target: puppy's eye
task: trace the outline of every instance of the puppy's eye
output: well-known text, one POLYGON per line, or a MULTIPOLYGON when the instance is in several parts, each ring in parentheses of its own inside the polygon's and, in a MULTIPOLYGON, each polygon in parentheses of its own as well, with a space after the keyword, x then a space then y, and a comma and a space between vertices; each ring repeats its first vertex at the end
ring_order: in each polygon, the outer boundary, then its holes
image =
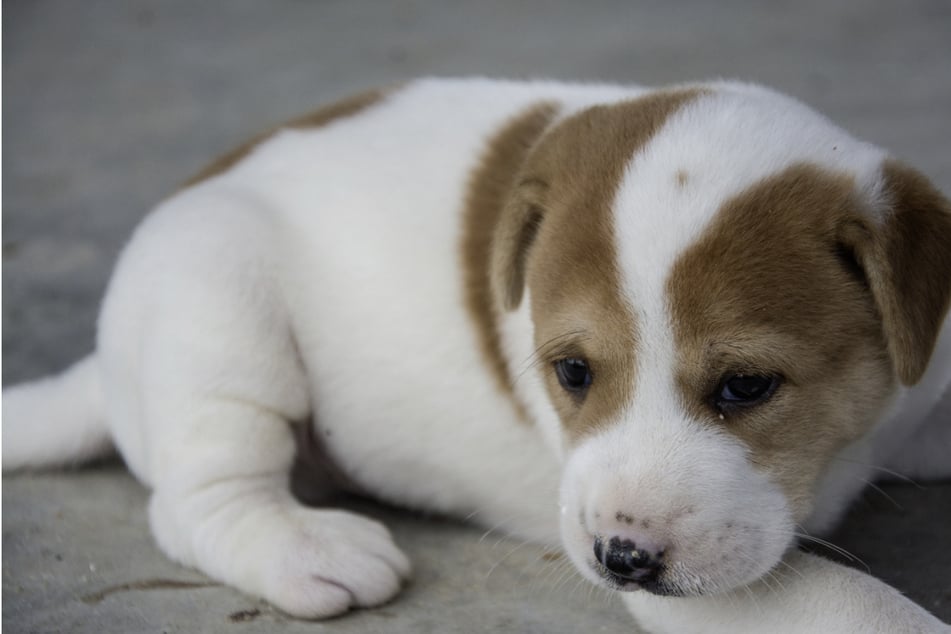
POLYGON ((726 377, 722 380, 715 396, 716 405, 718 409, 734 407, 746 407, 758 404, 768 399, 778 387, 780 380, 779 376, 765 375, 754 375, 734 374, 726 377))
POLYGON ((583 359, 575 358, 567 358, 559 360, 555 364, 556 374, 561 385, 565 390, 577 394, 583 393, 590 385, 592 381, 592 376, 587 364, 583 359))

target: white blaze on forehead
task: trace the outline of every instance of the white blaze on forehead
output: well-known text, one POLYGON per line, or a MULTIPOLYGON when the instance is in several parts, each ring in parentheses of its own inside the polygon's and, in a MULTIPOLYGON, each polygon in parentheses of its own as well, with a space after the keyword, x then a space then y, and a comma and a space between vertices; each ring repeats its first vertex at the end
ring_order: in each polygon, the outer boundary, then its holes
POLYGON ((761 88, 740 84, 720 84, 674 114, 627 166, 614 203, 616 244, 623 288, 639 323, 639 351, 633 404, 637 417, 650 416, 670 417, 676 404, 674 376, 676 353, 666 294, 667 279, 678 257, 701 236, 723 203, 759 181, 797 163, 809 163, 855 175, 857 188, 874 202, 883 154, 879 149, 854 139, 817 113, 794 100, 761 88))

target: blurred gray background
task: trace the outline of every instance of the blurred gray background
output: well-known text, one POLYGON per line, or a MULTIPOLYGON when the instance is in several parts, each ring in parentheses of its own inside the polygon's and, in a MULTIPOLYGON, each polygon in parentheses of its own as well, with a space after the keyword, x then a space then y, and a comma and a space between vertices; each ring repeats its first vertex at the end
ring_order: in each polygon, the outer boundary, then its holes
MULTIPOLYGON (((117 254, 132 229, 150 207, 216 155, 260 129, 355 90, 420 75, 479 75, 597 80, 658 84, 719 76, 764 82, 809 102, 858 136, 884 146, 930 175, 945 192, 951 192, 951 1, 662 1, 514 2, 363 1, 5 0, 3 4, 3 384, 50 373, 91 350, 97 306, 117 254)), ((144 513, 147 494, 114 461, 75 473, 16 476, 3 478, 3 628, 10 632, 194 632, 198 631, 289 632, 633 632, 635 628, 613 596, 590 588, 555 554, 458 524, 369 505, 368 512, 388 521, 417 564, 416 580, 401 597, 386 607, 316 624, 290 620, 262 604, 165 561, 149 539, 144 513)), ((869 493, 834 540, 855 553, 865 564, 940 616, 951 621, 951 485, 893 486, 869 493)))

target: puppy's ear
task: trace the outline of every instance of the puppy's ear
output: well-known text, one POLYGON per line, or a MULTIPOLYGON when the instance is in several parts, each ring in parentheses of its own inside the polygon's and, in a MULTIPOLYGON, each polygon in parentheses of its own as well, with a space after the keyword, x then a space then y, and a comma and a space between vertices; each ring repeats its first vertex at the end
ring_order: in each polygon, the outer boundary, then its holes
POLYGON ((528 255, 545 215, 543 197, 548 185, 536 178, 525 178, 516 184, 504 207, 492 240, 490 265, 492 290, 498 305, 505 310, 514 310, 519 306, 524 292, 528 255))
POLYGON ((862 268, 882 318, 889 354, 898 377, 906 385, 913 385, 920 379, 928 364, 951 299, 951 203, 919 172, 893 161, 886 161, 882 167, 884 214, 881 223, 861 226, 852 224, 844 239, 862 268))

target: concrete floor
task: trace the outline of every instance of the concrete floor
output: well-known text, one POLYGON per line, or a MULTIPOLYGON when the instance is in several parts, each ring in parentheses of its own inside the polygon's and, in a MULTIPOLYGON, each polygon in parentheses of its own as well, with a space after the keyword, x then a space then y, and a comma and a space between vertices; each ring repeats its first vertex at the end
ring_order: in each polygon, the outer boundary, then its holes
MULTIPOLYGON (((525 76, 615 80, 654 84, 720 75, 761 81, 801 97, 864 138, 891 149, 951 191, 951 4, 943 0, 914 2, 800 0, 796 3, 619 1, 453 3, 432 1, 340 2, 22 0, 3 4, 3 383, 7 384, 53 371, 91 350, 95 315, 112 263, 127 236, 149 207, 213 156, 257 129, 356 89, 423 74, 525 76)), ((262 604, 164 560, 150 540, 145 521, 146 492, 112 462, 76 472, 13 476, 3 478, 3 630, 10 632, 304 632, 632 632, 632 625, 616 599, 583 583, 557 555, 466 526, 356 502, 387 521, 416 564, 416 581, 389 606, 317 624, 290 620, 262 604)), ((868 495, 833 540, 853 552, 872 569, 944 619, 951 622, 951 484, 917 487, 892 485, 868 495)))

